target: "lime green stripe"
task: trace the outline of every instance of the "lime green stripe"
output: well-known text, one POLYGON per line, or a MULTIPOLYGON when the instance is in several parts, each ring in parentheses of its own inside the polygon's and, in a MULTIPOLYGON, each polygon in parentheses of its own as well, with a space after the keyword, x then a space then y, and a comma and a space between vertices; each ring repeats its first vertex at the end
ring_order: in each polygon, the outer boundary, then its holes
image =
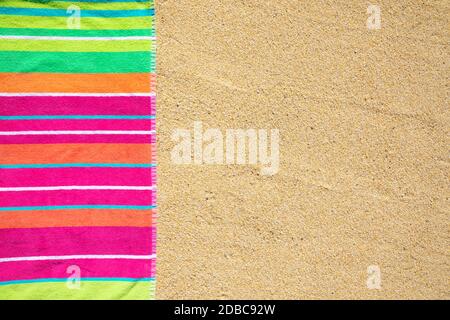
POLYGON ((150 65, 154 65, 152 54, 148 52, 129 52, 125 53, 109 52, 90 52, 86 53, 72 52, 38 52, 0 51, 0 72, 38 72, 61 73, 119 73, 148 72, 153 71, 150 65))
POLYGON ((49 40, 22 40, 0 39, 0 51, 37 51, 60 52, 117 52, 140 51, 154 51, 153 41, 145 40, 132 40, 110 41, 87 41, 79 40, 69 41, 65 40, 63 41, 59 40, 55 41, 49 40))
POLYGON ((0 287, 0 300, 24 299, 29 300, 120 300, 145 300, 154 299, 153 293, 154 293, 155 281, 135 282, 82 282, 80 289, 69 289, 65 283, 56 282, 44 283, 14 284, 0 287))
MULTIPOLYGON (((124 2, 98 3, 80 2, 76 4, 81 10, 130 10, 152 8, 153 4, 147 1, 148 2, 124 2)), ((59 9, 66 9, 70 6, 75 4, 70 2, 59 2, 53 1, 45 3, 32 2, 26 1, 8 1, 6 2, 0 2, 0 7, 27 8, 59 9)))
MULTIPOLYGON (((117 18, 94 18, 86 17, 81 19, 81 30, 97 30, 120 29, 126 30, 127 29, 139 29, 152 28, 153 17, 139 17, 117 18)), ((33 28, 56 29, 67 29, 68 23, 68 19, 65 17, 52 17, 44 16, 40 17, 32 16, 24 16, 0 15, 0 28, 33 28)))
POLYGON ((0 35, 14 35, 19 36, 23 35, 30 36, 53 36, 96 37, 112 37, 135 36, 154 36, 155 34, 154 29, 141 29, 119 30, 81 30, 59 29, 41 29, 19 28, 0 28, 0 35))

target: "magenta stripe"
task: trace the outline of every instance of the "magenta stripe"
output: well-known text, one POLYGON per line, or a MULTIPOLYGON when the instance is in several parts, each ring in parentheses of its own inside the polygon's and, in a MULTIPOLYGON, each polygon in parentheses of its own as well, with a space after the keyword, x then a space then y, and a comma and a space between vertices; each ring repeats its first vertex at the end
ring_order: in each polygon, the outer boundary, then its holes
POLYGON ((152 110, 151 105, 154 104, 154 97, 139 97, 135 96, 123 97, 47 97, 0 97, 0 116, 37 115, 150 115, 152 110))
POLYGON ((44 144, 67 143, 143 143, 141 144, 150 143, 154 143, 156 139, 154 135, 100 135, 94 134, 96 135, 20 135, 12 136, 0 135, 0 144, 44 144))
POLYGON ((69 227, 67 228, 40 228, 18 229, 0 229, 0 257, 37 256, 83 255, 92 254, 109 254, 144 255, 153 254, 152 249, 152 239, 154 228, 142 227, 69 227))
POLYGON ((156 115, 156 97, 152 97, 151 102, 151 115, 156 115))
POLYGON ((30 130, 35 131, 64 130, 139 130, 155 130, 155 120, 107 120, 14 120, 4 121, 0 123, 0 131, 28 131, 30 130))
POLYGON ((132 205, 147 206, 152 205, 152 195, 153 191, 147 190, 61 190, 56 191, 40 191, 0 192, 0 207, 39 206, 83 205, 132 205))
POLYGON ((68 268, 74 265, 80 267, 80 274, 81 278, 101 278, 105 277, 122 278, 146 278, 155 277, 153 265, 155 260, 137 260, 115 259, 102 259, 98 260, 84 259, 78 260, 64 260, 42 261, 26 261, 2 263, 0 267, 0 281, 23 280, 50 278, 66 278, 72 274, 67 272, 68 268))
POLYGON ((0 187, 29 187, 44 186, 93 185, 135 186, 151 186, 153 183, 152 175, 156 168, 89 168, 73 168, 31 169, 22 169, 0 170, 0 187))

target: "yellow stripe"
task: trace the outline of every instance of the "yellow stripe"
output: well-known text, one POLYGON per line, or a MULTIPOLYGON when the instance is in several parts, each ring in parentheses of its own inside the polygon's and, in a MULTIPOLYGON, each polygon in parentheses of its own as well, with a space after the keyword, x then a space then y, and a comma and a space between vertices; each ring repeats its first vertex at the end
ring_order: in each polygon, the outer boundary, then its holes
POLYGON ((34 51, 57 52, 117 52, 140 51, 154 51, 155 48, 154 41, 146 40, 132 40, 110 41, 98 41, 92 40, 86 41, 80 40, 74 41, 66 40, 62 41, 58 40, 22 40, 0 39, 0 51, 34 51))
MULTIPOLYGON (((153 17, 147 17, 108 18, 95 18, 87 17, 81 18, 81 30, 110 30, 114 29, 118 30, 141 29, 150 29, 153 25, 153 17)), ((43 17, 11 15, 0 15, 0 28, 32 28, 55 29, 68 29, 68 23, 71 22, 67 17, 49 17, 47 16, 43 17)))
POLYGON ((81 280, 81 285, 79 290, 70 289, 65 282, 34 283, 5 285, 0 287, 0 299, 5 300, 27 299, 28 300, 62 300, 71 299, 82 300, 86 299, 90 300, 94 299, 107 300, 143 300, 154 299, 155 281, 131 282, 122 282, 114 281, 108 282, 104 281, 100 282, 89 282, 81 280))
POLYGON ((66 9, 73 5, 75 5, 82 10, 132 10, 152 8, 154 4, 149 1, 141 2, 120 2, 98 3, 76 2, 77 1, 69 2, 63 2, 53 1, 46 3, 41 3, 25 1, 0 1, 0 7, 25 8, 53 9, 66 9))

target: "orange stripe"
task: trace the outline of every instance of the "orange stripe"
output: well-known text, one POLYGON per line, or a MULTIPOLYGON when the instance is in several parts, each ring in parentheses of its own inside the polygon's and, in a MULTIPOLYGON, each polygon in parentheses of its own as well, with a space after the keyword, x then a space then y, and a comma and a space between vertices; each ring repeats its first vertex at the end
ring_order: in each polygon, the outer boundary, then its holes
POLYGON ((9 145, 0 145, 0 164, 21 164, 78 163, 127 163, 134 164, 149 163, 153 160, 151 156, 153 145, 147 144, 44 144, 40 145, 34 144, 11 144, 9 145))
POLYGON ((0 212, 0 228, 33 228, 56 227, 73 227, 96 226, 125 226, 144 227, 152 225, 152 210, 63 210, 65 211, 56 210, 54 211, 10 211, 0 212))
POLYGON ((45 92, 78 93, 134 93, 132 92, 147 93, 153 91, 154 87, 154 74, 142 73, 112 74, 67 74, 45 73, 0 73, 0 92, 10 93, 15 92, 25 93, 30 92, 41 93, 45 92))

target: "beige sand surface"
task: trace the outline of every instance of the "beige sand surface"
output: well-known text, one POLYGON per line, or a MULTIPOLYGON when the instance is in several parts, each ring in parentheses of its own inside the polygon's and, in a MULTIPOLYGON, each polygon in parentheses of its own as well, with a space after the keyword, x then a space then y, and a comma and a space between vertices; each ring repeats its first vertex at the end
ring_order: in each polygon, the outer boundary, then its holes
POLYGON ((449 28, 450 4, 449 0, 435 1, 374 0, 382 9, 382 30, 368 30, 366 26, 368 2, 356 0, 315 1, 277 0, 157 0, 159 173, 158 299, 218 299, 393 298, 450 299, 449 158, 450 134, 449 91, 449 28), (171 163, 170 152, 174 146, 170 135, 175 128, 192 128, 194 121, 203 121, 203 126, 224 129, 234 128, 281 129, 280 171, 272 177, 262 176, 255 166, 177 165, 171 163), (366 285, 367 269, 372 264, 381 268, 382 290, 369 290, 366 285))

